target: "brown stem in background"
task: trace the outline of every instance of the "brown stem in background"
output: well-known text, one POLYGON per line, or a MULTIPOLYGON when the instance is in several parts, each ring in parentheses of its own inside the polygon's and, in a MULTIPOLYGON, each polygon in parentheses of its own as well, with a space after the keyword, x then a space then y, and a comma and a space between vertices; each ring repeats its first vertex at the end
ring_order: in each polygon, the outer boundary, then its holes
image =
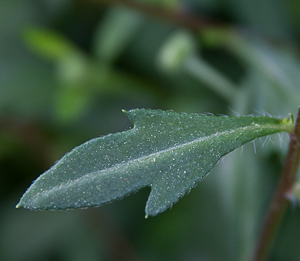
MULTIPOLYGON (((202 14, 203 15, 196 14, 189 10, 184 8, 184 7, 176 9, 171 9, 159 7, 154 4, 151 5, 144 2, 139 1, 135 0, 89 0, 90 3, 98 5, 112 5, 123 6, 149 16, 186 28, 197 31, 198 32, 207 28, 211 29, 216 28, 232 28, 244 33, 260 35, 260 33, 254 31, 250 28, 244 26, 240 24, 238 25, 232 25, 223 21, 206 17, 202 14)), ((273 38, 268 35, 264 35, 262 36, 273 44, 280 45, 284 44, 285 46, 290 43, 282 41, 277 38, 273 38)), ((83 2, 86 3, 86 1, 83 2)))
POLYGON ((261 261, 266 260, 268 254, 271 248, 276 232, 284 214, 287 206, 288 201, 287 198, 294 184, 299 165, 300 153, 300 106, 299 108, 298 115, 296 120, 294 132, 290 133, 290 141, 287 155, 284 168, 282 172, 280 181, 276 190, 274 194, 266 220, 261 234, 258 243, 255 255, 253 260, 257 261, 261 261))
POLYGON ((24 120, 17 117, 12 117, 7 115, 3 115, 0 123, 0 127, 2 135, 8 134, 12 136, 16 140, 20 141, 24 147, 25 147, 29 154, 33 155, 33 157, 36 161, 40 163, 39 165, 43 168, 51 166, 52 162, 52 159, 49 159, 49 155, 47 155, 47 151, 52 148, 51 143, 43 129, 37 123, 24 120))
POLYGON ((197 30, 209 27, 217 27, 224 26, 224 23, 218 22, 207 18, 196 16, 184 9, 177 11, 172 10, 165 8, 158 7, 154 5, 150 5, 145 3, 132 0, 89 0, 92 2, 99 4, 114 4, 127 7, 133 10, 136 10, 147 15, 168 21, 178 25, 192 29, 197 30))

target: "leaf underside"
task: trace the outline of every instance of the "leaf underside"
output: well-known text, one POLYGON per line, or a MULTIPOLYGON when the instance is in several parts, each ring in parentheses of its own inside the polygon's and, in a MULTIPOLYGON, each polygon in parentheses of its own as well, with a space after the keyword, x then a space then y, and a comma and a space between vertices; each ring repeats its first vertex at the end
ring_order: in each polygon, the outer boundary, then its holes
POLYGON ((200 180, 205 177, 220 158, 244 144, 259 137, 283 131, 292 132, 292 124, 288 121, 270 117, 232 117, 177 113, 170 111, 136 109, 125 112, 135 126, 130 130, 93 139, 75 148, 61 159, 51 168, 39 177, 30 187, 22 197, 17 207, 39 210, 51 210, 99 206, 110 201, 121 198, 144 187, 151 187, 151 191, 145 208, 146 216, 153 216, 164 211, 175 203, 200 180))

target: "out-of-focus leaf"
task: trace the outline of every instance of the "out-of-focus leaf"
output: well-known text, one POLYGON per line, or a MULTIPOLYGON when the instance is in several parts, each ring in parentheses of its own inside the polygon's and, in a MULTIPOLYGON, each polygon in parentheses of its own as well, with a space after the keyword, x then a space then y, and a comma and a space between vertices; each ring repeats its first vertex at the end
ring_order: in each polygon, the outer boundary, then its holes
POLYGON ((248 28, 254 28, 254 30, 269 36, 275 37, 280 38, 278 37, 284 38, 289 37, 290 27, 290 20, 288 10, 286 3, 289 1, 271 0, 267 0, 263 1, 257 0, 230 0, 230 8, 227 10, 230 11, 234 17, 238 19, 240 23, 241 23, 248 28))
POLYGON ((225 155, 245 143, 262 136, 284 131, 292 132, 293 128, 292 121, 285 119, 284 120, 268 117, 220 117, 151 110, 138 109, 125 112, 134 124, 134 128, 124 132, 93 139, 76 148, 66 155, 49 170, 39 177, 23 196, 17 206, 32 209, 62 209, 95 206, 120 198, 143 187, 150 186, 151 190, 146 207, 146 216, 155 215, 164 211, 175 203, 200 180, 205 177, 216 163, 225 155))
POLYGON ((261 38, 250 39, 246 38, 239 34, 230 30, 208 30, 202 35, 208 43, 212 41, 214 46, 219 41, 226 45, 229 50, 244 62, 248 69, 242 85, 251 85, 255 101, 254 107, 258 110, 264 110, 270 112, 283 113, 287 113, 298 107, 300 91, 298 85, 300 78, 299 72, 300 64, 296 57, 294 49, 276 49, 261 38))
POLYGON ((24 38, 26 42, 30 48, 41 56, 51 60, 58 60, 66 56, 71 52, 74 52, 76 48, 72 44, 72 43, 63 36, 56 32, 44 29, 32 28, 27 28, 24 32, 24 38))
POLYGON ((71 87, 66 86, 66 87, 60 89, 56 94, 55 114, 56 114, 58 119, 63 122, 68 122, 75 119, 79 118, 88 109, 92 99, 92 93, 80 87, 74 86, 69 86, 71 87))
POLYGON ((137 31, 141 26, 143 20, 142 15, 138 13, 128 9, 118 8, 113 8, 107 13, 105 18, 100 24, 97 30, 95 35, 94 46, 94 53, 100 60, 104 60, 106 62, 113 62, 130 42, 133 38, 137 31))
POLYGON ((56 74, 59 80, 62 84, 64 84, 71 85, 69 84, 77 85, 81 84, 84 85, 88 79, 89 76, 90 64, 86 57, 82 54, 78 52, 73 52, 59 60, 58 64, 57 62, 56 74))
POLYGON ((274 88, 279 89, 285 89, 285 93, 300 92, 298 87, 297 89, 297 84, 300 80, 300 76, 298 72, 300 67, 300 63, 296 58, 296 52, 291 49, 276 49, 261 38, 257 37, 251 39, 229 29, 213 29, 204 31, 201 35, 206 43, 210 45, 218 45, 221 43, 225 44, 228 49, 237 56, 248 66, 250 66, 257 71, 272 83, 274 88))
POLYGON ((206 84, 223 98, 230 102, 236 99, 236 95, 239 91, 233 83, 224 75, 217 71, 214 67, 209 64, 203 59, 200 57, 198 58, 192 57, 186 61, 185 66, 185 71, 191 75, 198 80, 206 84))
POLYGON ((186 31, 179 31, 172 35, 166 42, 162 47, 158 55, 158 66, 165 71, 170 72, 174 72, 178 73, 180 70, 192 76, 197 80, 208 85, 212 89, 216 91, 222 97, 231 102, 235 97, 238 90, 230 80, 224 75, 219 72, 212 66, 203 59, 197 55, 196 50, 196 41, 190 33, 186 31))
POLYGON ((165 43, 161 48, 160 52, 158 54, 158 66, 164 70, 167 71, 173 72, 183 68, 183 66, 187 59, 196 54, 196 41, 190 33, 186 31, 179 31, 170 36, 165 43))

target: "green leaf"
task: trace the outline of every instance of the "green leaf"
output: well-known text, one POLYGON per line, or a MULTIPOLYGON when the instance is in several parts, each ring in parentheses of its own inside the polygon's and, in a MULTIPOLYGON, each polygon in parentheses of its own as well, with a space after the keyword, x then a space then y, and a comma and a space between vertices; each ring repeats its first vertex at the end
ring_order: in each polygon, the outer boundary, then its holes
POLYGON ((119 8, 111 8, 106 14, 96 30, 93 49, 97 57, 106 62, 110 63, 116 60, 118 57, 130 43, 134 38, 134 37, 143 24, 143 17, 138 13, 129 9, 119 8))
POLYGON ((165 71, 169 72, 173 72, 175 73, 179 71, 183 67, 185 62, 191 57, 194 56, 197 50, 196 46, 196 42, 192 35, 186 31, 181 30, 175 33, 168 38, 166 42, 162 46, 157 58, 158 66, 165 71))
POLYGON ((24 39, 28 46, 34 51, 41 56, 50 60, 55 60, 53 61, 59 60, 67 56, 71 53, 77 52, 76 47, 62 35, 61 35, 56 32, 45 29, 42 29, 31 27, 24 29, 24 39))
POLYGON ((137 109, 128 111, 124 111, 134 124, 134 129, 93 139, 74 149, 60 160, 50 169, 39 177, 31 186, 23 196, 17 206, 32 209, 50 210, 98 206, 110 201, 121 198, 144 187, 152 187, 146 206, 146 216, 155 215, 164 211, 175 203, 199 181, 205 177, 220 158, 247 142, 262 136, 284 131, 292 132, 293 124, 291 120, 284 120, 268 117, 232 117, 177 113, 169 111, 137 109))
POLYGON ((78 119, 86 112, 92 102, 91 103, 92 97, 92 92, 88 92, 86 89, 88 88, 83 88, 80 86, 76 86, 62 86, 56 93, 54 110, 56 118, 63 123, 78 119))

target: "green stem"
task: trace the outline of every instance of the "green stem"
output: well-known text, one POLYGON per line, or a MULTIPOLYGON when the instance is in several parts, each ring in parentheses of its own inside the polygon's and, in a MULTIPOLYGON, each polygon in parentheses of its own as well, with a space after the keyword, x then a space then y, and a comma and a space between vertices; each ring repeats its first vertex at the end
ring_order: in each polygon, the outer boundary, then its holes
POLYGON ((186 61, 184 65, 185 71, 197 79, 206 84, 217 93, 225 99, 231 104, 235 99, 236 95, 239 90, 232 82, 216 70, 201 58, 197 58, 193 56, 186 61))
POLYGON ((266 220, 261 234, 258 243, 256 251, 254 257, 253 261, 261 261, 266 260, 268 254, 271 248, 274 238, 287 206, 287 196, 292 189, 295 182, 297 172, 299 167, 300 153, 300 106, 299 109, 294 131, 290 135, 290 139, 289 146, 284 168, 282 172, 280 181, 276 190, 274 194, 266 220))

